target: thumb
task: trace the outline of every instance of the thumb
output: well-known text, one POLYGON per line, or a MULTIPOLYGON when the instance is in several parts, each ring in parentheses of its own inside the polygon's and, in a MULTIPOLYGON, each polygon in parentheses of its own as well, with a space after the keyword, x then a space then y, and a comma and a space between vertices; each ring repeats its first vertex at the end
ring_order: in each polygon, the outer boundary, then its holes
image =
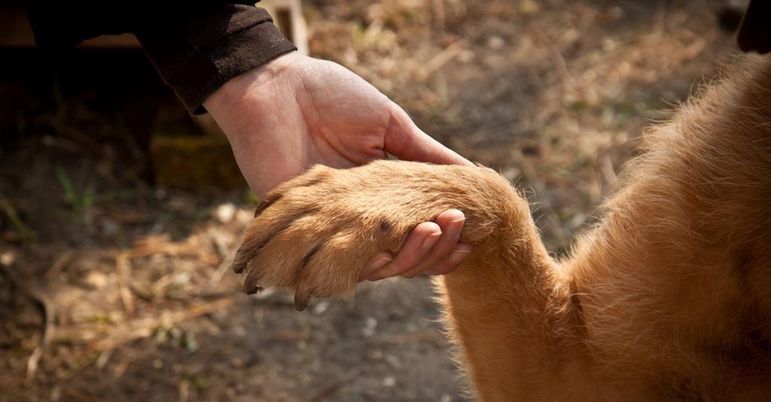
POLYGON ((438 164, 450 164, 474 166, 474 164, 440 143, 418 128, 402 108, 391 101, 392 109, 389 124, 385 134, 384 143, 385 151, 403 160, 426 162, 438 164))

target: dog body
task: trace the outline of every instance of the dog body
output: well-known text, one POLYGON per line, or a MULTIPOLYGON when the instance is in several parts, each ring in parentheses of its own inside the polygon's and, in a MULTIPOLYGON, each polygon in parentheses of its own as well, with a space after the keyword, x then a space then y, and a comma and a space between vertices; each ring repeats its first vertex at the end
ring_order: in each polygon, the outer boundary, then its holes
POLYGON ((742 67, 706 89, 692 102, 683 106, 672 121, 646 132, 644 154, 627 167, 626 185, 606 203, 601 221, 578 240, 571 256, 560 262, 551 258, 540 240, 527 203, 503 177, 488 169, 386 161, 344 171, 318 167, 274 190, 260 209, 234 262, 236 271, 246 270, 245 290, 250 292, 265 286, 293 287, 301 305, 311 296, 327 297, 351 294, 363 265, 382 249, 397 250, 411 228, 449 208, 460 208, 468 217, 461 240, 474 245, 474 251, 458 270, 436 281, 450 338, 458 345, 460 366, 465 368, 481 401, 760 401, 771 395, 771 128, 771 58, 747 57, 739 63, 742 67))

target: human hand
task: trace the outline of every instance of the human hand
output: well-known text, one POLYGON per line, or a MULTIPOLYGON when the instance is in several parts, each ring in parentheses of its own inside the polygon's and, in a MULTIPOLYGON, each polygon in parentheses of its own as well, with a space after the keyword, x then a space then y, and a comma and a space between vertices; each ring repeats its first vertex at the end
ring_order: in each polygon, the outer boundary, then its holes
MULTIPOLYGON (((385 158, 389 153, 401 159, 444 164, 472 164, 421 131, 401 108, 362 78, 337 63, 316 59, 293 52, 282 56, 261 67, 230 80, 204 102, 206 108, 227 136, 240 169, 253 191, 261 197, 277 185, 317 164, 338 168, 352 167, 385 158)), ((461 211, 449 210, 442 213, 432 222, 421 223, 411 233, 395 257, 385 252, 372 259, 361 279, 375 280, 397 275, 412 277, 424 272, 438 274, 451 272, 470 251, 470 246, 456 243, 465 220, 461 211)))

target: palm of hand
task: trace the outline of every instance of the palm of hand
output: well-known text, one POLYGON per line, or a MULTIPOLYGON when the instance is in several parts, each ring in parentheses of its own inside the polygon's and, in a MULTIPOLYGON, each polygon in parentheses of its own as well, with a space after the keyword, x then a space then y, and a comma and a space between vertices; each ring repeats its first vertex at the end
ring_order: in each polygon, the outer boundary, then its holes
POLYGON ((314 59, 315 63, 303 66, 295 75, 297 109, 291 112, 300 115, 306 126, 305 134, 310 144, 312 153, 310 162, 320 163, 335 167, 352 167, 386 157, 385 140, 391 128, 392 115, 401 111, 394 103, 367 82, 338 64, 314 59), (336 85, 328 85, 332 81, 336 85))
MULTIPOLYGON (((275 60, 262 67, 232 79, 207 99, 204 104, 228 138, 240 169, 252 189, 261 197, 271 189, 317 164, 338 168, 352 167, 386 157, 388 153, 404 159, 444 164, 472 165, 468 161, 443 146, 421 131, 401 108, 357 75, 337 64, 291 53, 275 60)), ((470 251, 470 247, 458 243, 464 220, 463 214, 456 210, 448 210, 435 217, 433 222, 424 222, 416 226, 395 256, 385 252, 380 254, 363 269, 362 279, 374 280, 395 275, 410 277, 422 272, 445 273, 455 268, 470 251)))

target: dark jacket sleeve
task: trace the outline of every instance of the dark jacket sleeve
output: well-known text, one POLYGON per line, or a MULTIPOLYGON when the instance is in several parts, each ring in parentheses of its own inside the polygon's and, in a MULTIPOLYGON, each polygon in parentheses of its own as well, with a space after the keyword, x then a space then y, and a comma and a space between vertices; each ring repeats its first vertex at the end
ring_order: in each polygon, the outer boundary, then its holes
POLYGON ((740 49, 746 52, 755 51, 761 54, 765 54, 771 51, 771 3, 767 0, 751 0, 740 27, 737 39, 740 49))
POLYGON ((206 112, 201 105, 206 98, 230 79, 259 66, 281 55, 296 49, 278 30, 265 10, 255 7, 253 2, 189 1, 175 1, 157 2, 137 1, 119 2, 85 1, 55 2, 29 1, 28 6, 29 19, 39 47, 55 51, 71 48, 84 40, 104 34, 134 33, 162 77, 176 92, 191 113, 198 114, 206 112))

